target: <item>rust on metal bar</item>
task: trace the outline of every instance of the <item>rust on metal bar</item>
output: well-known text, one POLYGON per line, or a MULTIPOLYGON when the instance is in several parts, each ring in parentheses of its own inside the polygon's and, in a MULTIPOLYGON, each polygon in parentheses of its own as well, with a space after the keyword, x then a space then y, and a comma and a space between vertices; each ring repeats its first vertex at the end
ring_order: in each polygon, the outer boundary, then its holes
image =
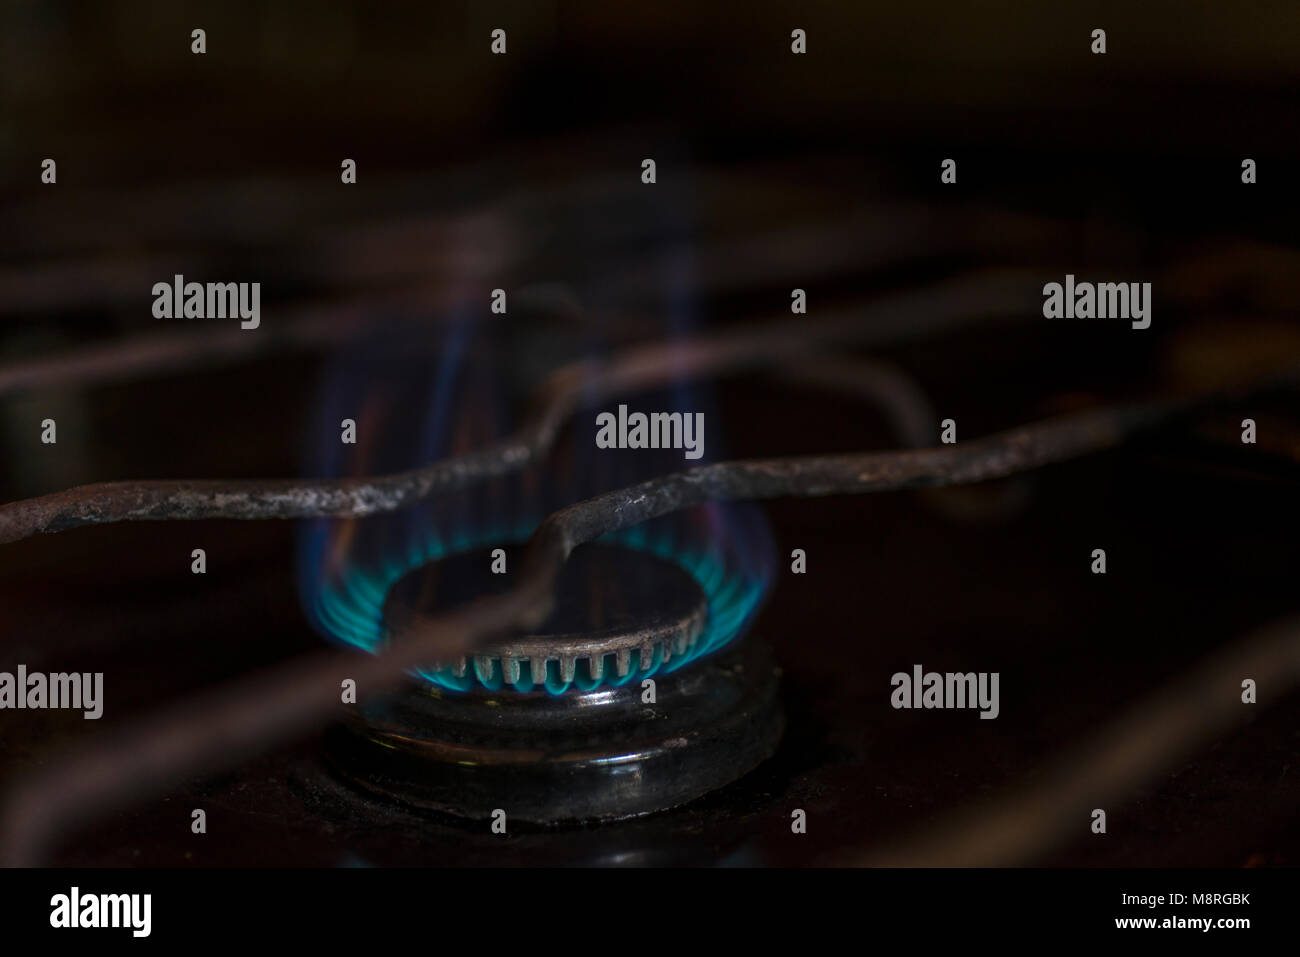
POLYGON ((631 347, 606 362, 581 362, 562 368, 547 379, 539 393, 534 417, 522 429, 487 448, 404 472, 368 478, 314 479, 133 481, 96 483, 0 506, 0 545, 38 534, 118 521, 224 519, 285 519, 328 516, 357 517, 396 511, 435 496, 521 469, 539 460, 550 448, 563 423, 584 400, 630 392, 688 378, 789 361, 828 343, 865 345, 929 331, 1007 309, 1013 312, 1019 299, 1032 290, 1018 274, 981 274, 919 292, 909 291, 851 312, 831 314, 817 321, 774 320, 739 333, 631 347))

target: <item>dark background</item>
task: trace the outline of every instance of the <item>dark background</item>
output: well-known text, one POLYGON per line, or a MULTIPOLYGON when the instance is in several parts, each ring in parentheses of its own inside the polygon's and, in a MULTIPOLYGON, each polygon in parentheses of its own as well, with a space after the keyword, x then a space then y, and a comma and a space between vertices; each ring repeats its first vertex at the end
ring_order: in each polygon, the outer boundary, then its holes
MULTIPOLYGON (((509 317, 520 341, 562 344, 596 334, 611 343, 665 335, 673 302, 651 264, 669 241, 688 240, 696 258, 689 324, 700 332, 785 313, 792 285, 808 287, 812 314, 987 267, 1016 267, 1058 282, 1065 272, 1155 284, 1153 328, 1007 315, 873 351, 914 375, 965 439, 1071 408, 1210 385, 1300 358, 1293 206, 1286 201, 1297 170, 1297 18, 1293 4, 615 4, 527 2, 486 5, 15 3, 0 9, 0 356, 8 366, 160 331, 148 289, 174 272, 262 282, 265 349, 236 361, 12 390, 0 400, 4 501, 104 479, 299 475, 323 366, 345 349, 292 349, 273 339, 278 323, 340 304, 359 330, 388 313, 367 303, 398 296, 404 311, 436 322, 448 299, 482 303, 495 285, 536 293, 509 317), (640 160, 654 155, 668 214, 640 194, 640 160), (767 258, 724 252, 756 235, 769 239, 767 258), (59 445, 40 445, 39 421, 58 418, 59 445), (492 28, 508 30, 508 56, 488 55, 492 28), (358 160, 358 185, 338 183, 341 158, 358 160), (957 158, 958 184, 940 186, 939 161, 957 158), (40 185, 40 160, 58 160, 58 186, 40 185), (789 54, 792 28, 808 30, 809 54, 789 54), (207 29, 208 54, 189 54, 192 28, 207 29), (1258 161, 1259 184, 1241 185, 1240 160, 1258 161), (1089 53, 1092 28, 1107 29, 1108 54, 1089 53)), ((1237 443, 1239 411, 1032 477, 1025 503, 995 521, 957 522, 911 493, 766 505, 780 555, 806 548, 809 575, 779 575, 754 632, 775 643, 785 671, 790 730, 780 755, 749 778, 685 810, 633 824, 497 841, 477 829, 353 803, 318 782, 311 740, 69 836, 57 859, 66 864, 515 863, 596 860, 801 863, 842 845, 868 846, 1025 781, 1050 757, 1222 644, 1296 608, 1295 406, 1273 400, 1246 411, 1262 423, 1258 447, 1237 443), (887 676, 918 661, 928 669, 1002 672, 1002 717, 891 710, 887 676), (209 836, 188 833, 192 806, 209 808, 209 836), (789 835, 789 808, 809 810, 809 835, 789 835), (1109 575, 1087 573, 1092 548, 1107 547, 1109 575)), ((77 714, 6 712, 0 720, 0 782, 74 741, 219 681, 317 647, 293 592, 294 527, 277 522, 90 527, 0 549, 0 669, 105 670, 109 710, 93 727, 77 714), (191 548, 208 549, 209 575, 189 575, 191 548)), ((1294 702, 1261 689, 1259 717, 1110 808, 1110 834, 1058 847, 1030 863, 1207 865, 1294 864, 1300 851, 1294 702)), ((897 442, 870 408, 752 373, 713 384, 729 455, 745 457, 892 447, 897 442)), ((550 353, 502 356, 521 397, 550 353)))

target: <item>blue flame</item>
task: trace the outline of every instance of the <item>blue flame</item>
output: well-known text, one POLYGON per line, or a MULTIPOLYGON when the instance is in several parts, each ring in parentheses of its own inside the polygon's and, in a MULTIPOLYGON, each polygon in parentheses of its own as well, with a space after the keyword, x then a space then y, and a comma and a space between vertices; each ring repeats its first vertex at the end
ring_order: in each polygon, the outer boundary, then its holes
MULTIPOLYGON (((535 467, 437 498, 398 514, 356 519, 320 519, 304 523, 300 534, 298 591, 311 623, 330 641, 375 653, 390 639, 383 617, 386 598, 399 579, 420 566, 462 552, 525 542, 546 514, 590 496, 721 457, 719 419, 704 390, 679 380, 652 396, 619 397, 636 409, 704 412, 710 425, 708 453, 702 462, 684 461, 680 450, 594 450, 594 409, 582 408, 545 460, 535 467)), ((427 327, 417 343, 377 328, 371 341, 354 344, 338 357, 325 381, 309 441, 309 471, 318 475, 362 475, 404 470, 484 447, 511 431, 515 424, 509 410, 521 403, 499 361, 523 349, 505 315, 474 323, 468 319, 474 305, 441 326, 427 327), (357 420, 358 445, 342 447, 338 429, 345 417, 357 420)), ((687 651, 641 669, 638 659, 624 677, 608 666, 598 682, 582 661, 572 684, 585 689, 619 685, 660 672, 671 672, 728 644, 743 632, 759 608, 771 584, 773 547, 763 515, 751 504, 709 504, 615 533, 601 540, 644 551, 677 564, 695 579, 708 602, 704 631, 687 651)), ((571 277, 597 316, 622 307, 617 288, 601 284, 610 246, 608 223, 627 224, 629 214, 646 216, 648 240, 674 249, 662 264, 666 337, 682 334, 693 324, 691 231, 693 203, 688 192, 668 203, 639 189, 610 199, 608 208, 579 207, 570 244, 575 270, 589 262, 603 265, 591 275, 571 277)), ((532 675, 525 664, 517 683, 507 683, 499 662, 482 671, 471 664, 459 678, 448 669, 419 671, 427 681, 450 690, 512 687, 519 692, 569 690, 557 662, 549 662, 546 675, 532 675)), ((583 341, 567 358, 596 358, 608 351, 608 342, 583 341)))
MULTIPOLYGON (((392 587, 410 571, 441 558, 473 550, 525 542, 545 515, 577 500, 683 466, 680 450, 665 461, 607 449, 597 455, 584 427, 595 419, 584 410, 572 428, 587 440, 563 443, 536 467, 446 495, 403 512, 360 519, 319 519, 303 523, 299 554, 299 592, 312 625, 330 641, 375 653, 390 639, 384 620, 385 602, 392 587)), ((487 444, 504 433, 510 422, 498 412, 500 383, 467 367, 465 356, 471 334, 469 323, 453 323, 445 330, 435 362, 385 352, 383 359, 368 363, 363 349, 350 356, 327 384, 315 429, 313 470, 320 474, 360 474, 405 469, 487 444), (341 447, 338 426, 349 415, 357 420, 358 446, 341 447)), ((733 640, 750 622, 770 586, 772 544, 762 515, 753 505, 712 503, 607 535, 602 541, 648 552, 678 565, 697 581, 708 604, 704 629, 693 646, 663 662, 656 658, 647 668, 636 665, 620 678, 610 666, 597 681, 583 661, 572 683, 563 681, 558 660, 549 663, 546 675, 532 675, 525 666, 513 687, 520 692, 543 688, 558 695, 574 684, 584 689, 616 685, 675 670, 733 640)), ((449 668, 417 672, 427 680, 449 690, 466 690, 476 685, 495 690, 507 685, 498 662, 488 674, 470 666, 458 677, 449 668)), ((662 394, 647 400, 654 409, 674 400, 662 394)), ((707 408, 706 398, 690 399, 695 408, 707 408)))
MULTIPOLYGON (((446 689, 463 692, 477 685, 494 691, 509 685, 521 693, 541 688, 553 694, 565 693, 572 684, 585 691, 644 679, 660 672, 670 673, 722 647, 741 634, 757 612, 772 582, 769 563, 738 563, 736 554, 728 555, 684 541, 671 523, 651 522, 605 536, 599 540, 647 552, 678 565, 695 579, 706 598, 707 616, 703 632, 692 647, 663 663, 658 650, 648 667, 641 667, 636 656, 627 674, 619 677, 611 666, 598 681, 581 661, 572 683, 562 680, 558 661, 549 661, 546 676, 533 677, 526 662, 513 686, 505 680, 499 659, 488 674, 472 663, 459 677, 449 668, 418 671, 419 676, 446 689)), ((384 622, 384 603, 392 587, 408 572, 445 556, 484 547, 525 542, 533 529, 532 523, 510 528, 485 526, 480 534, 444 539, 426 533, 403 550, 394 550, 386 560, 366 565, 349 561, 338 576, 323 577, 320 563, 311 559, 327 554, 333 520, 311 522, 307 542, 308 559, 300 564, 300 592, 313 624, 327 639, 374 653, 391 637, 384 622)), ((703 511, 722 510, 722 506, 705 506, 703 511)), ((764 526, 756 525, 761 537, 766 538, 764 526)))

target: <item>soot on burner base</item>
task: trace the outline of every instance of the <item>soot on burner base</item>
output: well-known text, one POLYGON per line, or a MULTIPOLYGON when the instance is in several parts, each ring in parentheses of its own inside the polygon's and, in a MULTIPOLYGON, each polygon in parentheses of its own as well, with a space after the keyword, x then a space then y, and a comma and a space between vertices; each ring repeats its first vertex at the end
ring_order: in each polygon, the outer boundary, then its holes
MULTIPOLYGON (((462 665, 483 676, 506 675, 522 666, 578 678, 562 694, 473 681, 464 692, 430 684, 364 704, 326 735, 326 754, 333 768, 352 784, 405 804, 474 819, 488 819, 499 808, 512 820, 548 825, 625 818, 679 806, 745 775, 774 752, 783 728, 774 663, 764 642, 750 639, 672 671, 653 673, 654 700, 649 702, 637 665, 691 652, 704 624, 704 597, 694 578, 669 561, 619 545, 595 545, 577 550, 558 586, 556 615, 538 631, 462 665)), ((417 571, 395 587, 389 601, 429 611, 445 603, 432 595, 454 582, 461 601, 474 596, 460 589, 490 562, 485 551, 417 571)))

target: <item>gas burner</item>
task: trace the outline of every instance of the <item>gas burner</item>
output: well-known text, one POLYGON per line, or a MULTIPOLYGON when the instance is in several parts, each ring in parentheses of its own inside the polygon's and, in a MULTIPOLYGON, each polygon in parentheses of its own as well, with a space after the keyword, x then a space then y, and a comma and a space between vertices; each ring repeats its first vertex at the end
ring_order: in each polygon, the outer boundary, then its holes
MULTIPOLYGON (((472 818, 487 818, 502 808, 512 820, 549 824, 632 817, 677 806, 740 778, 774 752, 782 730, 776 671, 764 642, 749 639, 719 655, 696 661, 707 618, 706 594, 689 573, 667 559, 622 545, 594 544, 576 550, 557 584, 555 611, 536 633, 501 645, 483 654, 425 670, 426 685, 359 706, 351 719, 328 732, 325 744, 330 763, 350 782, 403 803, 472 818)), ((386 606, 390 621, 439 610, 460 596, 505 590, 510 576, 493 573, 490 551, 453 555, 413 570, 393 587, 386 606)))

